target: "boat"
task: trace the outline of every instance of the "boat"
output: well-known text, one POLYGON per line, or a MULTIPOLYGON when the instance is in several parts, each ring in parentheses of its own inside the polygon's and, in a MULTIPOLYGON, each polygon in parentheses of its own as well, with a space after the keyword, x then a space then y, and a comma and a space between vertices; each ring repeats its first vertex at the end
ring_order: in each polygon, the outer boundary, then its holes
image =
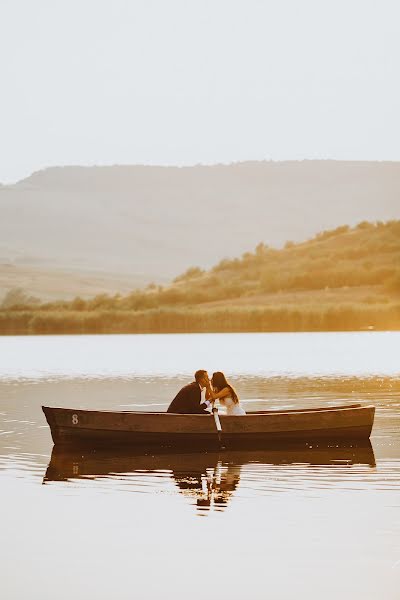
POLYGON ((127 446, 138 446, 144 448, 177 447, 190 449, 264 447, 277 442, 287 441, 291 442, 298 441, 309 443, 319 440, 328 440, 332 441, 369 439, 374 419, 375 407, 371 405, 352 404, 343 406, 303 409, 256 411, 237 416, 197 414, 183 414, 137 411, 118 411, 74 409, 70 408, 42 407, 51 431, 52 438, 55 445, 66 446, 83 446, 95 448, 127 446))

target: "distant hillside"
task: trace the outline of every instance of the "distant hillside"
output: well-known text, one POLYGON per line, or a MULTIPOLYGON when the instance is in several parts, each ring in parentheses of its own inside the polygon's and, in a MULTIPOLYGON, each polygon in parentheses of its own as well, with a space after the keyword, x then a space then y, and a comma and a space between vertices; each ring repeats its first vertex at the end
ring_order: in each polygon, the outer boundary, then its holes
MULTIPOLYGON (((0 263, 48 270, 73 270, 79 273, 98 271, 131 277, 132 287, 142 285, 143 281, 165 283, 193 264, 207 269, 223 257, 237 256, 260 242, 280 247, 288 240, 298 241, 343 223, 353 225, 362 220, 385 220, 400 218, 400 162, 289 161, 285 162, 249 162, 227 165, 182 167, 128 166, 96 167, 57 167, 38 172, 14 185, 0 186, 0 263)), ((48 290, 47 297, 54 296, 52 290, 48 290)))
POLYGON ((146 278, 133 277, 127 274, 104 273, 97 271, 92 272, 50 268, 8 263, 0 265, 0 305, 7 294, 19 287, 24 293, 44 301, 56 300, 60 299, 71 300, 76 296, 80 296, 86 299, 104 293, 113 295, 117 292, 125 294, 137 286, 144 286, 147 282, 146 278))
POLYGON ((400 220, 395 221, 371 223, 364 221, 352 228, 347 225, 322 232, 307 241, 299 243, 288 242, 283 249, 272 248, 260 243, 253 252, 245 252, 240 259, 224 259, 210 270, 204 271, 198 267, 191 267, 167 287, 152 285, 124 296, 100 295, 88 300, 76 298, 71 302, 60 301, 33 306, 22 297, 0 311, 0 333, 139 332, 208 331, 301 331, 379 329, 400 329, 400 220))
POLYGON ((263 294, 294 293, 298 296, 300 292, 341 290, 341 293, 351 289, 350 297, 356 295, 358 288, 370 288, 388 291, 396 286, 395 282, 400 276, 400 221, 370 223, 363 221, 352 229, 347 225, 322 232, 306 242, 299 243, 287 242, 283 249, 275 249, 260 243, 253 252, 245 252, 241 258, 223 260, 209 271, 203 272, 199 269, 191 268, 182 275, 175 279, 174 285, 158 293, 160 297, 169 296, 174 299, 175 304, 179 302, 209 305, 237 303, 240 298, 240 304, 255 303, 263 304, 263 294))

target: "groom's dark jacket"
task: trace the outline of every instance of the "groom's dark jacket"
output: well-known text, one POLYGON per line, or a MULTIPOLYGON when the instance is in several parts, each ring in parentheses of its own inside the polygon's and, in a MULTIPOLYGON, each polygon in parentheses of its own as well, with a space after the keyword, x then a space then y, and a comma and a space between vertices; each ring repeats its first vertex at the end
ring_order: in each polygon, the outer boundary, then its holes
POLYGON ((206 410, 206 404, 200 404, 201 398, 201 391, 199 385, 195 382, 187 385, 180 390, 169 406, 167 410, 168 413, 197 414, 210 414, 206 410))

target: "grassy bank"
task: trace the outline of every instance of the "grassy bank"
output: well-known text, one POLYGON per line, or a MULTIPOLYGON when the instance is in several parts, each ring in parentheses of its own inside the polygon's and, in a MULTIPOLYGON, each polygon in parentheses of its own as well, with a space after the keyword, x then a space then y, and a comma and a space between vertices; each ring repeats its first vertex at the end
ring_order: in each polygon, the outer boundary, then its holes
POLYGON ((0 334, 116 333, 181 332, 332 331, 400 329, 400 220, 386 223, 361 223, 353 228, 343 226, 331 231, 324 231, 310 240, 296 244, 289 242, 281 249, 270 248, 260 243, 254 252, 247 252, 240 258, 223 260, 207 272, 193 266, 167 287, 152 285, 125 295, 100 295, 88 300, 77 298, 70 302, 64 301, 41 303, 20 293, 9 294, 0 309, 0 334))
POLYGON ((212 309, 151 309, 147 311, 96 310, 92 311, 5 311, 0 314, 0 334, 65 334, 94 333, 145 333, 208 332, 272 332, 295 331, 343 331, 372 329, 381 330, 400 330, 400 302, 396 304, 377 306, 347 305, 328 308, 320 307, 298 310, 291 307, 237 307, 212 309))

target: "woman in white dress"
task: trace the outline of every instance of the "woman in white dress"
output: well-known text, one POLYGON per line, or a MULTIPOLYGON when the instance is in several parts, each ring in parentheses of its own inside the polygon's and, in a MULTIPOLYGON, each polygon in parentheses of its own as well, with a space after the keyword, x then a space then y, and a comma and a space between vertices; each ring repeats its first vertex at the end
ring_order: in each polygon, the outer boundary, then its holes
POLYGON ((224 373, 220 372, 214 372, 211 381, 211 385, 207 386, 207 399, 214 401, 218 399, 221 406, 225 408, 228 416, 237 415, 246 415, 245 410, 241 407, 238 396, 236 392, 226 379, 224 373))

